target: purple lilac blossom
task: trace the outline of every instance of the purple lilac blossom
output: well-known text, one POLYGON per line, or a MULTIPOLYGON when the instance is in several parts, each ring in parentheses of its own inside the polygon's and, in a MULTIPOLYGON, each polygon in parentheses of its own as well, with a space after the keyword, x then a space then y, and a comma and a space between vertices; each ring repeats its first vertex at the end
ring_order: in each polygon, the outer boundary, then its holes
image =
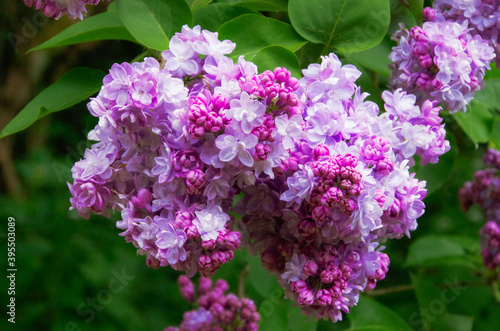
POLYGON ((484 156, 484 161, 488 168, 476 171, 473 180, 466 182, 459 192, 459 199, 463 210, 467 211, 474 203, 480 206, 484 213, 486 220, 496 222, 500 225, 500 175, 499 177, 500 164, 498 160, 500 157, 500 151, 489 149, 484 156))
MULTIPOLYGON (((470 34, 474 37, 478 36, 494 48, 496 55, 495 61, 498 66, 500 63, 500 37, 499 33, 500 27, 500 0, 494 0, 482 1, 480 0, 434 0, 432 8, 428 7, 424 9, 424 19, 430 21, 435 21, 439 22, 448 21, 454 21, 460 23, 467 22, 470 34)), ((484 45, 477 49, 479 54, 482 47, 485 52, 484 45)))
MULTIPOLYGON (((163 331, 193 331, 204 330, 209 331, 228 330, 254 331, 258 330, 258 324, 260 317, 255 304, 252 300, 245 298, 240 298, 232 293, 226 293, 229 288, 228 283, 222 279, 217 280, 212 288, 211 279, 201 277, 196 295, 196 303, 199 308, 184 313, 182 322, 179 327, 168 327, 163 331)), ((190 279, 185 276, 179 276, 178 282, 182 296, 189 302, 194 303, 194 285, 190 279)))
POLYGON ((498 223, 494 221, 489 221, 484 225, 480 231, 481 239, 481 252, 483 259, 484 265, 491 270, 495 270, 500 268, 500 227, 498 223))
MULTIPOLYGON (((355 83, 361 72, 351 65, 343 65, 333 53, 305 69, 300 80, 281 67, 258 74, 256 66, 240 57, 236 64, 227 56, 236 46, 229 40, 219 41, 216 33, 186 26, 170 40, 170 49, 162 53, 163 63, 148 57, 143 62, 114 64, 105 78, 100 93, 87 104, 91 114, 100 120, 88 137, 96 142, 73 167, 73 184, 69 184, 72 208, 88 219, 90 213, 108 215, 112 211, 121 212, 121 219, 116 224, 125 240, 134 244, 149 266, 156 268, 169 265, 191 277, 198 273, 207 277, 234 257, 234 251, 244 243, 252 254, 260 255, 264 267, 276 276, 287 297, 296 301, 306 315, 337 321, 357 303, 360 292, 371 289, 385 276, 389 262, 379 243, 411 235, 424 211, 425 182, 419 181, 410 170, 414 156, 421 156, 422 164, 437 161, 449 148, 437 103, 428 100, 419 105, 418 97, 401 90, 383 93, 386 112, 380 114, 379 109, 355 83), (232 206, 236 196, 240 196, 239 202, 232 206), (241 215, 236 221, 231 212, 241 215)), ((203 309, 187 314, 179 331, 219 323, 220 306, 209 306, 199 302, 203 309)), ((244 318, 251 318, 252 307, 249 302, 244 318)), ((186 298, 193 293, 186 288, 186 298)))
POLYGON ((289 150, 290 156, 286 159, 272 181, 259 180, 259 190, 244 190, 272 203, 257 205, 250 194, 245 194, 236 206, 236 211, 245 215, 237 223, 242 232, 242 243, 247 246, 252 254, 259 254, 265 269, 275 274, 287 297, 296 301, 304 314, 334 321, 340 320, 358 300, 360 292, 374 288, 388 270, 389 259, 378 243, 390 238, 400 238, 416 229, 418 218, 424 213, 425 182, 418 181, 408 169, 414 155, 422 155, 422 163, 437 162, 437 157, 449 150, 449 143, 444 140, 444 127, 435 103, 429 101, 422 107, 415 104, 417 98, 400 90, 384 95, 387 113, 379 114, 378 106, 366 100, 355 83, 359 74, 355 67, 342 65, 334 54, 323 58, 322 64, 313 64, 303 71, 304 75, 297 90, 303 113, 302 137, 291 140, 295 143, 289 150), (408 135, 407 130, 419 130, 421 136, 408 135), (335 92, 330 90, 340 81, 335 92))
POLYGON ((489 149, 484 156, 484 163, 488 168, 476 171, 473 180, 466 182, 459 192, 458 196, 463 210, 467 211, 473 204, 477 204, 483 210, 484 216, 487 222, 480 230, 481 246, 481 251, 484 265, 495 272, 500 266, 500 177, 499 173, 500 167, 500 150, 489 149))
POLYGON ((467 20, 461 22, 440 20, 425 22, 422 27, 416 26, 408 30, 403 26, 392 37, 398 44, 393 49, 390 55, 392 73, 389 81, 392 88, 400 88, 416 96, 416 104, 422 107, 426 99, 436 100, 444 105, 445 109, 452 113, 459 111, 465 112, 476 91, 482 88, 485 71, 490 69, 490 63, 495 57, 494 49, 478 35, 474 36, 470 34, 467 20))
POLYGON ((55 18, 56 20, 65 15, 66 15, 72 19, 77 19, 75 18, 83 19, 83 14, 86 13, 86 5, 96 5, 101 1, 99 0, 33 0, 24 0, 25 4, 29 7, 35 7, 35 9, 42 11, 44 15, 50 18, 55 18))

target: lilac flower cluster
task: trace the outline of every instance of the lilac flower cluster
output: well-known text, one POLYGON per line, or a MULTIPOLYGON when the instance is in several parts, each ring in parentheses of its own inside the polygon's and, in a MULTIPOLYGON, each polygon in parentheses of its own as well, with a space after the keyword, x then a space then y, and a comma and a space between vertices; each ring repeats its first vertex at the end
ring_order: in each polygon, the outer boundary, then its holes
MULTIPOLYGON (((480 232, 481 236, 481 253, 483 257, 483 261, 486 267, 493 270, 500 268, 500 227, 498 223, 494 221, 488 221, 483 227, 480 232)), ((500 272, 498 276, 500 279, 500 272)))
POLYGON ((474 204, 479 205, 485 214, 485 219, 489 221, 494 221, 500 224, 500 178, 499 174, 500 166, 500 151, 489 149, 484 157, 484 164, 489 167, 482 170, 478 170, 474 175, 473 180, 465 183, 463 187, 459 191, 459 198, 462 209, 466 211, 474 204))
POLYGON ((380 114, 377 104, 365 100, 367 96, 355 83, 361 72, 351 65, 342 65, 336 55, 324 56, 320 64, 310 64, 299 81, 284 67, 258 74, 256 66, 240 57, 236 63, 226 56, 236 47, 230 40, 219 41, 217 33, 185 26, 170 41, 169 50, 162 52, 163 63, 149 57, 140 63, 113 65, 98 96, 88 104, 89 111, 100 121, 88 138, 96 142, 73 168, 74 184, 69 184, 72 208, 87 218, 90 213, 108 215, 111 210, 121 211, 121 220, 116 223, 126 240, 134 244, 152 267, 171 266, 192 276, 198 272, 209 277, 223 264, 231 260, 240 243, 248 246, 252 253, 260 255, 265 268, 276 275, 287 296, 297 301, 305 314, 336 321, 356 303, 361 291, 372 288, 387 274, 389 259, 380 246, 386 240, 408 236, 417 226, 417 220, 424 212, 425 182, 418 181, 409 171, 415 156, 420 156, 422 163, 435 163, 449 148, 436 102, 426 101, 418 107, 416 97, 401 90, 383 93, 386 112, 380 114), (243 216, 234 231, 231 211, 243 216), (233 200, 237 195, 240 200, 233 206, 233 200))
MULTIPOLYGON (((232 259, 240 243, 240 233, 232 230, 233 220, 229 213, 233 197, 243 185, 249 185, 254 181, 253 164, 261 161, 254 157, 258 138, 253 135, 246 136, 240 127, 241 123, 261 125, 264 119, 237 115, 234 121, 229 114, 229 101, 236 105, 242 98, 237 78, 256 73, 256 67, 241 59, 238 65, 223 55, 232 51, 235 45, 229 41, 219 41, 216 33, 183 27, 183 31, 172 38, 169 50, 164 52, 165 68, 155 59, 147 57, 143 63, 125 63, 113 65, 98 96, 87 105, 91 114, 99 118, 99 123, 89 134, 89 139, 97 142, 73 168, 74 184, 70 185, 72 207, 86 218, 92 213, 107 215, 111 209, 121 211, 122 219, 117 224, 126 240, 138 247, 138 253, 146 255, 148 264, 154 268, 169 265, 192 276, 199 271, 206 276, 210 275, 224 263, 232 259), (217 123, 223 126, 222 133, 214 134, 217 123), (207 128, 206 134, 200 136, 198 128, 207 128)), ((247 97, 247 103, 261 104, 247 97)))
POLYGON ((251 331, 258 330, 258 324, 260 317, 257 311, 255 303, 251 299, 243 298, 238 298, 235 294, 231 293, 226 294, 229 287, 225 280, 218 279, 212 289, 212 281, 208 278, 200 277, 198 289, 195 293, 194 285, 188 277, 181 275, 178 280, 178 282, 183 298, 192 303, 196 302, 198 309, 184 313, 183 320, 179 327, 168 327, 163 331, 197 331, 201 330, 212 331, 220 331, 224 330, 233 331, 251 331))
POLYGON ((489 149, 484 157, 484 162, 489 168, 475 172, 473 180, 465 183, 463 187, 459 190, 459 198, 461 206, 464 211, 468 210, 473 204, 478 204, 483 211, 487 222, 480 231, 483 262, 488 268, 493 270, 500 266, 500 178, 499 174, 500 166, 500 151, 489 149))
POLYGON ((483 40, 479 35, 472 36, 467 25, 467 21, 460 23, 453 21, 433 21, 424 23, 422 27, 416 26, 408 30, 403 27, 394 34, 393 39, 397 41, 398 45, 394 47, 389 57, 393 61, 390 65, 392 71, 390 79, 390 83, 393 88, 401 88, 417 97, 418 104, 422 105, 426 99, 436 100, 444 105, 447 110, 453 113, 459 110, 465 112, 476 91, 480 89, 484 84, 483 78, 486 70, 490 68, 490 63, 495 57, 494 49, 489 44, 487 40, 483 40))
POLYGON ((497 56, 495 60, 497 65, 500 64, 500 37, 499 33, 500 27, 500 0, 434 0, 432 8, 428 7, 424 9, 424 19, 431 21, 436 21, 440 22, 449 21, 454 21, 460 24, 466 21, 468 23, 469 31, 474 38, 477 34, 484 40, 488 42, 494 49, 497 56))
POLYGON ((86 13, 86 5, 97 5, 101 0, 24 0, 25 4, 29 7, 35 7, 35 9, 42 11, 45 16, 52 18, 58 19, 63 16, 66 15, 72 19, 78 18, 83 19, 83 13, 86 13))
POLYGON ((297 133, 294 145, 287 147, 291 155, 281 163, 280 175, 269 179, 258 177, 255 186, 243 188, 244 197, 235 206, 236 212, 245 216, 237 223, 242 231, 242 241, 253 254, 260 254, 264 268, 275 274, 287 297, 297 301, 304 314, 335 321, 342 319, 342 312, 348 313, 349 308, 356 304, 361 291, 374 288, 378 280, 384 279, 390 261, 380 244, 390 238, 400 238, 417 227, 416 219, 424 213, 425 183, 417 180, 409 171, 409 165, 414 155, 421 155, 423 162, 436 162, 438 157, 449 149, 449 144, 444 139, 445 132, 438 114, 440 108, 428 100, 422 109, 415 105, 415 97, 400 90, 384 93, 386 112, 381 115, 375 103, 364 100, 367 95, 361 93, 355 82, 361 73, 352 65, 343 66, 334 54, 322 58, 321 64, 312 64, 304 71, 297 94, 303 110, 302 136, 297 133))

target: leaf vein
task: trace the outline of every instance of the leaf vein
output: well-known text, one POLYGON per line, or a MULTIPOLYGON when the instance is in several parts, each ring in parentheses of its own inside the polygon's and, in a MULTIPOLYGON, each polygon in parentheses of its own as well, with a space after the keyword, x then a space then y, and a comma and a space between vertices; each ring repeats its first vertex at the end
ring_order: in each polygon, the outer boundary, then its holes
POLYGON ((325 54, 325 53, 329 48, 335 34, 336 28, 340 20, 341 16, 346 4, 347 0, 344 0, 343 3, 333 27, 333 28, 330 34, 328 42, 325 44, 325 48, 323 50, 321 54, 325 54))

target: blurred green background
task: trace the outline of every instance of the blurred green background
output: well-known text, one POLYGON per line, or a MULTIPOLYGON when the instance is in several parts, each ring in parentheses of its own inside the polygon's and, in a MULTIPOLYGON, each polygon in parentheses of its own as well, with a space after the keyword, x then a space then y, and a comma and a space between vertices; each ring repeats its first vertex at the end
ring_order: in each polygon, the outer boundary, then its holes
MULTIPOLYGON (((0 330, 161 330, 167 326, 180 324, 183 312, 192 308, 180 296, 176 281, 178 273, 170 268, 152 269, 146 266, 144 257, 136 255, 136 249, 124 241, 115 227, 116 218, 92 217, 88 222, 69 210, 69 193, 66 182, 71 180, 71 166, 82 157, 87 146, 86 133, 97 123, 87 110, 84 102, 67 110, 44 118, 25 131, 0 140, 0 254, 3 268, 0 286, 0 330), (7 294, 7 220, 10 216, 16 219, 16 325, 8 323, 5 311, 9 298, 7 294)), ((463 133, 454 120, 449 115, 446 119, 453 150, 443 157, 439 164, 416 170, 419 178, 428 180, 427 210, 412 238, 388 242, 386 251, 391 259, 390 272, 371 295, 394 311, 417 330, 424 329, 415 314, 433 302, 421 294, 432 293, 451 282, 459 291, 454 300, 445 306, 447 312, 455 322, 446 324, 441 330, 469 330, 472 322, 474 330, 496 330, 500 324, 500 306, 477 270, 481 264, 478 247, 478 230, 484 222, 481 211, 475 207, 465 214, 459 209, 457 191, 476 169, 483 167, 481 159, 486 147, 474 145, 463 133), (423 265, 405 266, 410 244, 431 234, 436 235, 466 236, 470 241, 463 245, 470 248, 464 254, 469 264, 451 259, 423 265)), ((57 21, 45 19, 19 1, 3 2, 0 24, 2 39, 0 54, 0 130, 38 93, 71 68, 82 65, 107 71, 114 62, 130 61, 144 50, 133 43, 112 41, 90 43, 25 54, 27 50, 39 44, 72 23, 65 17, 57 21)), ((283 296, 274 279, 263 271, 257 258, 251 258, 243 251, 237 254, 234 260, 216 273, 216 278, 227 278, 234 293, 242 286, 246 295, 254 299, 262 315, 262 330, 344 330, 350 327, 348 319, 336 324, 326 321, 308 323, 283 296)), ((91 9, 92 13, 104 10, 104 5, 91 9)), ((440 250, 439 242, 428 250, 440 250)), ((431 318, 447 318, 440 312, 431 318)), ((353 316, 359 315, 353 307, 353 316)), ((426 248, 425 241, 419 244, 426 248)))

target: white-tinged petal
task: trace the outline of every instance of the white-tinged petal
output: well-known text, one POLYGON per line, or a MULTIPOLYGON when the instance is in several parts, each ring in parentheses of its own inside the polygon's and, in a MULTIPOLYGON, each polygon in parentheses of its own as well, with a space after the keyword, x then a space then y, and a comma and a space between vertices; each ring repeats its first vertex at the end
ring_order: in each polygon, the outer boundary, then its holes
POLYGON ((249 167, 253 166, 254 161, 252 156, 247 150, 240 148, 238 150, 238 157, 241 163, 249 167))
POLYGON ((249 134, 245 136, 245 137, 241 139, 241 144, 242 142, 247 150, 256 146, 258 142, 258 137, 253 134, 249 134))
POLYGON ((234 159, 238 152, 238 148, 234 145, 222 149, 219 155, 220 160, 224 162, 228 162, 234 159))

